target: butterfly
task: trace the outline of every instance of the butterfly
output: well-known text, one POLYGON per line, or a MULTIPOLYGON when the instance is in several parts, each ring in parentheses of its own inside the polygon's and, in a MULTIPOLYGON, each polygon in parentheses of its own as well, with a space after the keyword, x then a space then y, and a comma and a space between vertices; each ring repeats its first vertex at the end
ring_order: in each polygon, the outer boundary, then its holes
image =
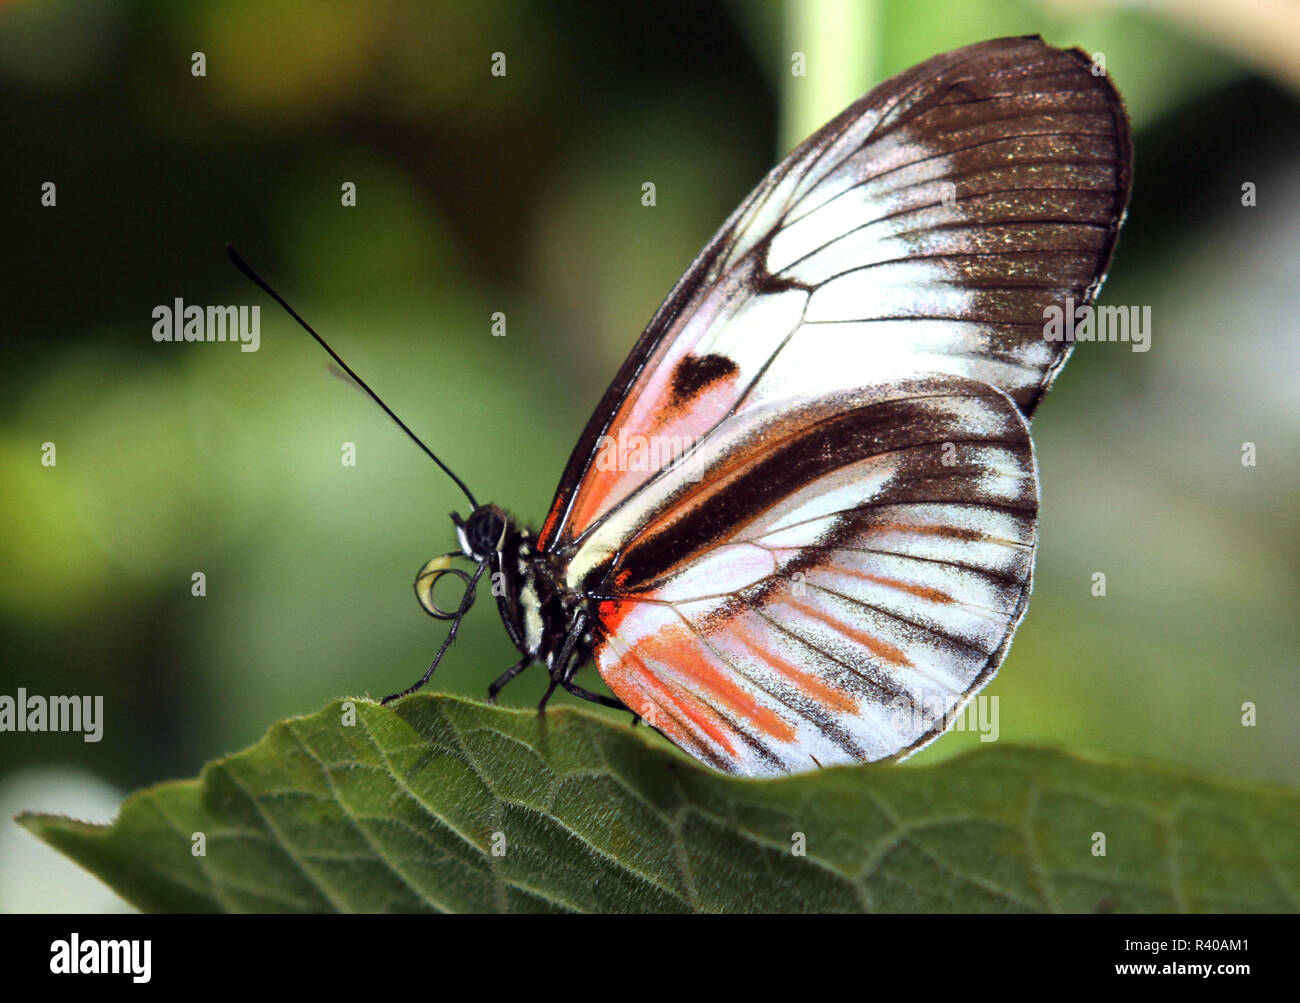
POLYGON ((1129 125, 1119 93, 1086 54, 1030 37, 991 40, 936 56, 880 84, 807 139, 767 175, 704 248, 659 308, 597 406, 563 472, 553 504, 536 535, 495 504, 480 504, 467 487, 232 250, 236 264, 280 302, 460 488, 471 504, 468 517, 452 516, 460 549, 427 562, 414 584, 423 607, 452 626, 423 678, 390 701, 423 686, 445 653, 487 572, 504 626, 521 658, 489 686, 489 700, 524 669, 541 664, 551 679, 539 711, 558 687, 589 701, 629 710, 696 759, 731 774, 770 776, 853 762, 901 759, 936 737, 998 670, 1029 601, 1037 539, 1038 478, 1028 422, 1073 346, 1044 337, 1045 308, 1092 302, 1103 280, 1128 203, 1132 157, 1129 125), (447 574, 465 583, 456 609, 439 607, 433 588, 447 574), (614 697, 590 692, 574 676, 591 662, 614 697))

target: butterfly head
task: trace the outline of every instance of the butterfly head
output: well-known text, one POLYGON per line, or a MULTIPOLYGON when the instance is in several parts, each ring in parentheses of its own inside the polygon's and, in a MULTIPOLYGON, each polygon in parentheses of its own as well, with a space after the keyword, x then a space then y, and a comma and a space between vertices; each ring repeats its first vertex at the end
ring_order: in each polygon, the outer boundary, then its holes
POLYGON ((458 620, 473 602, 474 586, 482 573, 504 546, 510 529, 509 517, 498 506, 484 505, 474 507, 468 519, 463 519, 456 513, 451 514, 461 548, 459 553, 455 551, 433 558, 422 567, 415 580, 415 590, 421 604, 430 615, 443 620, 458 620), (465 585, 466 591, 461 603, 449 608, 440 607, 434 597, 434 587, 445 575, 454 575, 465 585), (453 566, 452 561, 458 557, 467 557, 479 565, 479 570, 473 575, 453 566))
POLYGON ((509 530, 509 516, 496 505, 480 505, 472 511, 468 519, 462 520, 457 513, 451 514, 463 553, 476 562, 481 562, 501 549, 509 530))

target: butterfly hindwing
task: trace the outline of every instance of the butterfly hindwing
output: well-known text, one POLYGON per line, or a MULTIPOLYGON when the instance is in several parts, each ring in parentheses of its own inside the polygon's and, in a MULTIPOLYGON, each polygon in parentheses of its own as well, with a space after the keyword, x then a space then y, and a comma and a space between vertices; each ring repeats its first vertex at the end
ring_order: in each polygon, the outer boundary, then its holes
POLYGON ((623 702, 686 749, 728 771, 758 775, 892 756, 932 738, 996 667, 1027 600, 1032 567, 1037 499, 1033 455, 1024 418, 1010 398, 988 385, 952 376, 754 407, 725 421, 686 463, 671 469, 637 494, 635 523, 627 505, 591 535, 570 561, 568 586, 598 602, 595 659, 603 679, 623 702))

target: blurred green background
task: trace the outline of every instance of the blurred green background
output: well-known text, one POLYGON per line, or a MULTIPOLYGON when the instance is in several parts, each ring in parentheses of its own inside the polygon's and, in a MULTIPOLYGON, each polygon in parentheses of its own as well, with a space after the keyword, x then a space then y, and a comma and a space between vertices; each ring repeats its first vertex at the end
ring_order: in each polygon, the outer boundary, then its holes
MULTIPOLYGON (((0 5, 0 120, 4 121, 5 363, 1 370, 0 693, 103 694, 105 739, 88 745, 78 735, 0 734, 0 810, 49 809, 101 821, 130 788, 196 773, 205 761, 255 741, 272 722, 345 694, 385 695, 418 677, 446 629, 420 611, 409 584, 423 561, 455 545, 447 513, 465 504, 454 488, 356 389, 330 376, 321 351, 225 260, 229 239, 477 492, 537 525, 590 409, 655 307, 710 234, 781 154, 873 83, 932 54, 992 36, 1041 32, 1050 42, 1102 52, 1135 122, 1136 187, 1104 301, 1153 307, 1153 350, 1139 355, 1120 343, 1082 346, 1034 421, 1044 495, 1036 594, 1009 658, 986 694, 999 696, 1000 739, 1108 755, 1155 757, 1223 775, 1288 784, 1297 780, 1300 428, 1300 339, 1293 296, 1300 267, 1300 27, 1293 5, 962 2, 403 3, 395 0, 173 3, 93 0, 0 5), (153 342, 151 310, 178 297, 192 304, 262 304, 261 349, 153 342), (40 206, 42 182, 57 183, 57 207, 40 206), (790 75, 792 52, 807 54, 808 77, 790 75), (490 336, 493 312, 508 315, 507 337, 490 336), (193 572, 207 574, 207 597, 190 596, 193 572), (1241 206, 1242 183, 1258 185, 1258 206, 1241 206), (357 184, 356 208, 339 204, 344 181, 357 184), (342 442, 357 444, 357 467, 340 464, 342 442), (40 465, 44 441, 57 444, 57 467, 40 465), (657 206, 640 205, 645 180, 657 184, 657 206), (1242 443, 1256 443, 1258 466, 1242 466, 1242 443), (1245 701, 1258 705, 1257 727, 1240 723, 1245 701), (508 58, 504 79, 488 72, 496 51, 508 58), (193 52, 205 53, 207 76, 191 76, 193 52), (1095 571, 1109 580, 1105 598, 1091 595, 1095 571)), ((6 821, 0 832, 0 910, 115 908, 112 896, 6 821)), ((432 685, 476 697, 515 656, 486 591, 432 685)), ((535 668, 505 691, 506 705, 532 706, 545 676, 535 668)), ((971 733, 947 735, 910 762, 933 762, 977 744, 971 733)))

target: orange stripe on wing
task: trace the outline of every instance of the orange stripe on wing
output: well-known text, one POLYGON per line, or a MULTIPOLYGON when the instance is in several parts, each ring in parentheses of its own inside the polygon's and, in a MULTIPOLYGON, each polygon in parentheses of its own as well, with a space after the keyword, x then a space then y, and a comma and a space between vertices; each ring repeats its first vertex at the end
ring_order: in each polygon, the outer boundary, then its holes
POLYGON ((888 663, 902 667, 914 667, 901 649, 885 641, 852 627, 814 607, 787 596, 783 597, 783 601, 801 613, 834 627, 836 631, 857 641, 879 658, 888 663))
POLYGON ((604 434, 579 486, 568 529, 570 537, 580 533, 615 504, 615 493, 621 499, 671 464, 722 419, 735 397, 739 372, 734 363, 722 355, 701 359, 686 355, 675 365, 671 382, 663 383, 665 376, 655 377, 664 385, 647 387, 648 396, 629 398, 604 434), (602 469, 601 452, 610 451, 602 469))
POLYGON ((669 628, 638 642, 633 650, 645 656, 665 663, 678 673, 715 695, 717 701, 747 720, 762 732, 780 741, 790 742, 796 736, 794 727, 769 708, 764 707, 751 695, 711 663, 701 644, 682 628, 669 628))
POLYGON ((552 536, 557 530, 558 522, 567 500, 564 495, 560 494, 555 498, 551 508, 541 527, 538 537, 538 547, 542 550, 548 549, 552 536))
POLYGON ((655 720, 653 725, 675 740, 679 740, 687 744, 703 745, 691 731, 692 727, 710 738, 735 758, 736 751, 725 732, 712 718, 711 710, 706 705, 688 694, 676 695, 649 669, 633 649, 620 656, 616 665, 601 675, 611 690, 640 716, 649 717, 632 697, 634 687, 654 692, 657 704, 669 715, 669 720, 655 720), (671 704, 685 720, 680 720, 665 704, 671 704), (679 727, 678 721, 686 728, 679 727))
POLYGON ((842 566, 836 565, 826 568, 833 573, 839 573, 871 582, 900 591, 940 604, 950 604, 956 601, 952 596, 937 589, 905 582, 901 580, 873 574, 842 566))
POLYGON ((605 599, 598 604, 597 615, 603 631, 608 635, 617 634, 620 625, 631 611, 631 604, 625 601, 605 599))
POLYGON ((797 685, 806 693, 822 704, 839 711, 854 712, 859 704, 852 696, 827 684, 817 676, 799 669, 772 652, 741 627, 734 625, 727 632, 764 662, 797 685))

